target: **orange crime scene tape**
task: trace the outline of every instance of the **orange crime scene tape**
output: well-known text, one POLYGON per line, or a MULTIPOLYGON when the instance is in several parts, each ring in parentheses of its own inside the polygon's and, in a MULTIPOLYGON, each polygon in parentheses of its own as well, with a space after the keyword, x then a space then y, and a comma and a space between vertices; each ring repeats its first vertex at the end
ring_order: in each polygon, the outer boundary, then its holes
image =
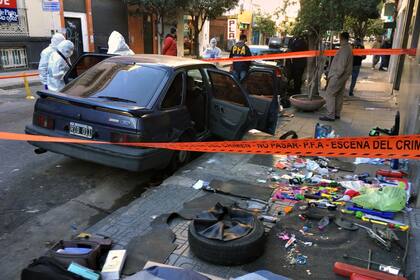
MULTIPOLYGON (((320 56, 321 54, 321 51, 310 50, 312 51, 289 52, 276 54, 269 54, 254 56, 230 58, 203 59, 203 61, 212 62, 252 61, 255 60, 273 60, 278 59, 301 58, 307 58, 311 57, 320 56)), ((406 54, 411 55, 416 55, 416 49, 411 49, 353 49, 353 55, 402 55, 406 54)), ((338 50, 324 50, 322 55, 327 56, 334 56, 338 50)))
POLYGON ((390 158, 403 158, 420 160, 420 135, 385 136, 371 137, 351 137, 320 139, 269 140, 218 141, 200 142, 142 143, 116 143, 88 140, 77 138, 51 137, 45 136, 0 132, 0 140, 40 142, 49 142, 83 144, 113 144, 149 148, 160 148, 174 150, 182 150, 200 152, 216 152, 250 154, 277 154, 310 156, 343 157, 390 158))
MULTIPOLYGON (((202 59, 203 61, 212 62, 227 62, 242 61, 265 60, 285 59, 292 58, 304 58, 320 56, 321 54, 321 51, 310 50, 312 51, 290 52, 275 54, 268 54, 256 56, 229 58, 206 59, 202 59)), ((416 49, 354 49, 353 52, 354 55, 402 55, 406 54, 411 55, 416 55, 416 49)), ((31 73, 25 73, 20 75, 16 75, 0 76, 0 80, 5 79, 19 78, 35 76, 40 75, 36 72, 31 73)), ((326 56, 334 56, 338 50, 325 50, 322 55, 326 56)))

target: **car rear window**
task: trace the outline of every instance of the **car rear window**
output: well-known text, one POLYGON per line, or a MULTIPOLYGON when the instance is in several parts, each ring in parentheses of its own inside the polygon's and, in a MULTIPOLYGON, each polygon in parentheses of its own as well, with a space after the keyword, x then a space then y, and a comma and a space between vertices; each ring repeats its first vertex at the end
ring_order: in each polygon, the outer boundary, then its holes
POLYGON ((106 97, 110 99, 118 100, 136 103, 145 108, 149 103, 165 76, 165 71, 153 67, 135 64, 123 64, 112 62, 101 62, 88 70, 64 87, 61 92, 69 95, 88 98, 97 98, 106 97))

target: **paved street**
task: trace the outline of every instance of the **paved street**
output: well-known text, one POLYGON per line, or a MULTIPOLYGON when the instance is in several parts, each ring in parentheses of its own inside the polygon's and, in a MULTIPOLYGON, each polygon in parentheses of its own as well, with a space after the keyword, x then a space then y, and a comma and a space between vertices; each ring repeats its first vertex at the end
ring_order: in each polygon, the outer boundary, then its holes
MULTIPOLYGON (((50 153, 37 155, 33 152, 34 148, 26 142, 12 142, 0 141, 0 152, 1 156, 0 167, 0 245, 3 249, 0 254, 0 268, 3 272, 1 279, 14 279, 15 274, 11 277, 5 277, 14 269, 8 269, 12 263, 21 268, 33 258, 39 255, 55 241, 68 237, 74 232, 87 227, 140 196, 148 185, 150 173, 142 174, 132 173, 85 162, 50 153)), ((26 124, 32 122, 32 116, 34 101, 26 100, 22 89, 0 90, 0 131, 15 132, 22 133, 26 124)), ((38 87, 32 87, 33 94, 38 87)))

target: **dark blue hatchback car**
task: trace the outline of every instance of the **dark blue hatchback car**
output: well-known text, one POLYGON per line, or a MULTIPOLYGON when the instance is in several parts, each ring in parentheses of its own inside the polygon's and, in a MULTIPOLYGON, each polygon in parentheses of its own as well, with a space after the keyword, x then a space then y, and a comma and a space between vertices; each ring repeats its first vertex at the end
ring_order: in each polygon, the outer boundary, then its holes
POLYGON ((80 138, 111 142, 116 143, 111 145, 32 142, 38 153, 49 151, 80 159, 129 170, 138 171, 150 169, 162 169, 169 165, 178 166, 189 161, 189 152, 143 148, 119 145, 125 142, 163 142, 186 141, 204 141, 212 135, 227 140, 241 139, 248 130, 254 128, 274 135, 277 121, 279 90, 274 71, 269 68, 258 68, 251 70, 247 79, 241 84, 229 73, 218 69, 212 64, 197 60, 157 55, 111 56, 95 54, 86 54, 80 58, 66 76, 67 85, 58 93, 43 90, 36 92, 39 96, 35 106, 32 124, 26 127, 27 134, 80 138))

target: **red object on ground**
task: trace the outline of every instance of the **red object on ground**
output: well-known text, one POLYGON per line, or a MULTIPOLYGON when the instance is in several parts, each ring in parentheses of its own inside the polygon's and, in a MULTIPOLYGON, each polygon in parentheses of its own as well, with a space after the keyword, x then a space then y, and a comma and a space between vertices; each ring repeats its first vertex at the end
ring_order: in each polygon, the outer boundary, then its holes
POLYGON ((356 196, 360 195, 360 193, 354 190, 350 189, 348 190, 346 190, 344 194, 350 196, 352 198, 356 196))
POLYGON ((379 169, 376 173, 376 175, 379 175, 387 177, 398 178, 402 178, 407 175, 405 172, 393 170, 389 170, 379 169))
POLYGON ((339 262, 335 262, 333 269, 333 271, 337 274, 342 276, 349 277, 351 279, 367 279, 388 280, 407 280, 405 277, 393 275, 377 271, 371 270, 348 264, 339 262), (359 276, 371 277, 369 278, 351 278, 352 277, 361 277, 359 276))

